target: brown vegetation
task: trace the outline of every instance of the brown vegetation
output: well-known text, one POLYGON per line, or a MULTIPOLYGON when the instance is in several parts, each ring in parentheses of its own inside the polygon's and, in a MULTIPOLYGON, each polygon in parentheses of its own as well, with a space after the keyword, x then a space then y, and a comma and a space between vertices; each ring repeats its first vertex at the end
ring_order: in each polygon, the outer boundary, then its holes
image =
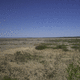
POLYGON ((11 40, 6 39, 6 42, 4 39, 2 43, 2 40, 0 40, 1 42, 0 49, 0 80, 79 80, 80 78, 75 76, 76 74, 78 75, 80 71, 79 69, 80 65, 77 61, 79 61, 80 59, 80 54, 79 49, 80 51, 79 43, 80 45, 80 39, 75 40, 71 39, 60 39, 55 40, 54 38, 48 39, 43 38, 41 39, 19 39, 21 40, 15 39, 11 40), (12 44, 16 44, 15 47, 11 47, 9 50, 9 48, 12 44), (69 70, 70 68, 71 70, 70 75, 68 74, 69 70), (76 47, 73 46, 76 45, 78 44, 78 48, 76 47), (72 43, 73 40, 74 45, 70 43, 72 43), (5 46, 3 43, 6 43, 5 46), (10 42, 12 43, 10 46, 10 42), (70 63, 71 65, 69 68, 70 63), (73 72, 74 74, 71 73, 73 72), (6 48, 7 46, 7 50, 6 48), (77 50, 75 49, 77 48, 77 50), (72 69, 73 67, 73 71, 72 69), (33 44, 30 44, 31 43, 33 44), (76 73, 75 72, 76 70, 76 73))

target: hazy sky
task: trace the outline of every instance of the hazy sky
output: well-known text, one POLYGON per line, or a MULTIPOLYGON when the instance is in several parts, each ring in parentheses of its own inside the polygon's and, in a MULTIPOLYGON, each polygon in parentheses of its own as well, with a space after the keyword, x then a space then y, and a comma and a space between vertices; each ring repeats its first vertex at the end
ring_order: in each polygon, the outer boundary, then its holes
POLYGON ((59 37, 76 36, 80 36, 80 0, 0 0, 0 37, 59 37))

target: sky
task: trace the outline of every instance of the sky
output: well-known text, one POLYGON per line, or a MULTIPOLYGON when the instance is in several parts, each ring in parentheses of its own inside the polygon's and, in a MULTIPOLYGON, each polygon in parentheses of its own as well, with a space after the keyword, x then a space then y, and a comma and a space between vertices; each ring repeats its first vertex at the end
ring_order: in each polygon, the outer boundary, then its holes
POLYGON ((9 38, 27 37, 25 38, 30 37, 67 37, 76 36, 80 36, 80 0, 0 0, 0 38, 11 37, 9 38))

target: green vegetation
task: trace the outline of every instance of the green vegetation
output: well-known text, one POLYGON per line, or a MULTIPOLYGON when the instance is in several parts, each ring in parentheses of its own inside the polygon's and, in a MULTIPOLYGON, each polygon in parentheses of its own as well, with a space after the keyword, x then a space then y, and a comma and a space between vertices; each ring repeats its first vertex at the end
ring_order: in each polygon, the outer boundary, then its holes
POLYGON ((59 49, 63 49, 63 51, 68 51, 67 47, 66 46, 68 45, 61 44, 63 45, 58 45, 55 47, 47 47, 47 45, 52 45, 49 43, 50 44, 43 43, 45 44, 42 44, 38 46, 35 47, 35 49, 40 50, 46 49, 46 48, 59 49))
POLYGON ((74 46, 70 47, 76 50, 79 50, 80 52, 80 39, 76 39, 78 38, 74 39, 71 39, 67 42, 72 43, 72 44, 74 46))
MULTIPOLYGON (((80 80, 80 69, 79 65, 75 66, 75 65, 72 64, 74 63, 70 64, 69 64, 68 68, 66 68, 68 74, 67 79, 68 80, 80 80)), ((80 64, 79 61, 78 63, 80 64)))
MULTIPOLYGON (((44 78, 48 78, 50 80, 54 79, 56 80, 55 78, 59 76, 56 76, 58 72, 58 70, 55 70, 57 69, 63 69, 61 68, 57 67, 59 63, 59 62, 64 59, 61 59, 66 57, 62 57, 67 55, 63 55, 66 53, 64 52, 64 54, 60 54, 55 57, 54 67, 55 65, 57 68, 56 67, 54 71, 52 68, 54 68, 49 66, 48 65, 50 60, 52 62, 50 63, 51 65, 53 60, 51 60, 50 56, 53 58, 54 58, 53 56, 49 55, 49 62, 48 60, 47 62, 48 58, 46 60, 42 59, 42 60, 40 59, 44 57, 43 56, 39 56, 41 55, 35 53, 31 54, 26 52, 17 51, 14 55, 9 56, 9 55, 5 57, 5 58, 4 60, 0 60, 1 61, 0 64, 0 73, 4 73, 8 71, 9 71, 10 74, 11 75, 12 72, 13 74, 12 70, 16 71, 14 72, 19 71, 19 72, 23 71, 17 68, 13 68, 13 70, 8 63, 7 61, 10 61, 11 62, 10 60, 12 60, 12 62, 22 62, 26 62, 32 60, 36 60, 38 61, 39 59, 39 63, 43 64, 44 66, 44 70, 43 68, 44 72, 43 74, 44 78)), ((65 62, 66 61, 64 61, 67 65, 68 64, 70 65, 65 69, 67 70, 66 71, 68 75, 66 75, 66 79, 69 80, 80 80, 80 65, 73 64, 75 63, 73 62, 70 64, 69 64, 70 62, 69 60, 69 62, 67 61, 65 62), (68 62, 67 64, 66 62, 68 62)), ((41 43, 41 44, 35 47, 35 49, 40 50, 46 49, 47 48, 58 49, 62 49, 63 51, 68 51, 67 46, 68 45, 61 44, 63 45, 58 45, 55 44, 57 43, 41 43), (57 45, 56 46, 57 47, 47 47, 50 45, 57 45)), ((80 50, 80 39, 75 39, 63 40, 59 39, 61 40, 55 39, 57 40, 48 40, 51 42, 59 42, 59 41, 72 43, 73 46, 71 47, 76 50, 80 50)), ((1 77, 3 78, 1 79, 0 80, 19 80, 18 79, 9 77, 8 76, 4 76, 5 77, 1 77)), ((29 80, 29 79, 26 74, 25 80, 29 80)), ((36 73, 36 77, 38 73, 36 71, 35 75, 36 73)), ((22 44, 26 44, 24 41, 22 44)), ((3 44, 1 45, 5 45, 7 44, 3 44)), ((74 58, 76 58, 75 55, 74 58)), ((24 75, 23 73, 25 72, 21 73, 24 75)), ((13 44, 16 45, 18 44, 13 44)), ((80 64, 79 61, 78 63, 80 64)))
POLYGON ((41 43, 41 45, 52 45, 52 43, 41 43))
POLYGON ((0 72, 5 72, 5 66, 8 64, 7 61, 3 60, 5 61, 1 61, 0 64, 0 72))
POLYGON ((47 61, 46 60, 43 60, 39 62, 42 63, 44 65, 48 64, 47 63, 47 61))
POLYGON ((20 53, 22 52, 18 51, 13 55, 15 56, 15 60, 18 61, 23 62, 27 62, 29 60, 40 60, 38 59, 42 58, 42 56, 34 55, 36 54, 32 55, 30 53, 24 52, 26 53, 20 53))
POLYGON ((78 38, 74 39, 63 39, 65 40, 61 39, 49 40, 45 40, 45 42, 62 42, 75 43, 80 43, 80 39, 76 39, 78 38))
POLYGON ((46 45, 38 45, 40 46, 36 46, 35 49, 40 50, 42 50, 48 48, 46 45))
POLYGON ((18 80, 15 78, 11 78, 8 76, 4 76, 3 80, 18 80))
POLYGON ((45 42, 68 42, 68 40, 66 39, 62 40, 64 39, 57 39, 53 40, 45 40, 45 42))
POLYGON ((47 79, 48 77, 49 79, 55 77, 56 75, 56 70, 53 71, 47 75, 47 79))
POLYGON ((17 44, 12 44, 15 45, 19 45, 17 44))
POLYGON ((7 45, 7 43, 1 43, 0 45, 7 45))
POLYGON ((22 44, 26 44, 26 42, 22 42, 22 44))
POLYGON ((78 49, 80 47, 76 45, 75 45, 70 48, 78 49))
POLYGON ((76 45, 74 44, 71 48, 75 49, 76 50, 80 50, 80 45, 76 45))
POLYGON ((70 45, 78 45, 79 47, 80 43, 74 43, 70 45))
POLYGON ((63 45, 58 45, 55 47, 52 48, 55 49, 63 49, 63 51, 68 51, 67 47, 66 46, 68 45, 61 44, 63 45))
POLYGON ((80 39, 69 39, 69 41, 67 42, 72 43, 80 43, 80 39))

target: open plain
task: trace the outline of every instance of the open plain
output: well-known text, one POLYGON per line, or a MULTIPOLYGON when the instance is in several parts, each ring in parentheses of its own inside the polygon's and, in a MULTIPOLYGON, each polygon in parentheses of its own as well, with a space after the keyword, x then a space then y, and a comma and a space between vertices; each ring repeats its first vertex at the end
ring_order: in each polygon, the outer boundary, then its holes
POLYGON ((80 38, 0 38, 0 80, 80 80, 80 64, 78 62, 80 59, 80 38), (69 67, 70 63, 71 64, 73 63, 70 68, 69 67), (73 71, 72 69, 73 67, 73 71), (67 69, 69 70, 66 70, 67 69))

